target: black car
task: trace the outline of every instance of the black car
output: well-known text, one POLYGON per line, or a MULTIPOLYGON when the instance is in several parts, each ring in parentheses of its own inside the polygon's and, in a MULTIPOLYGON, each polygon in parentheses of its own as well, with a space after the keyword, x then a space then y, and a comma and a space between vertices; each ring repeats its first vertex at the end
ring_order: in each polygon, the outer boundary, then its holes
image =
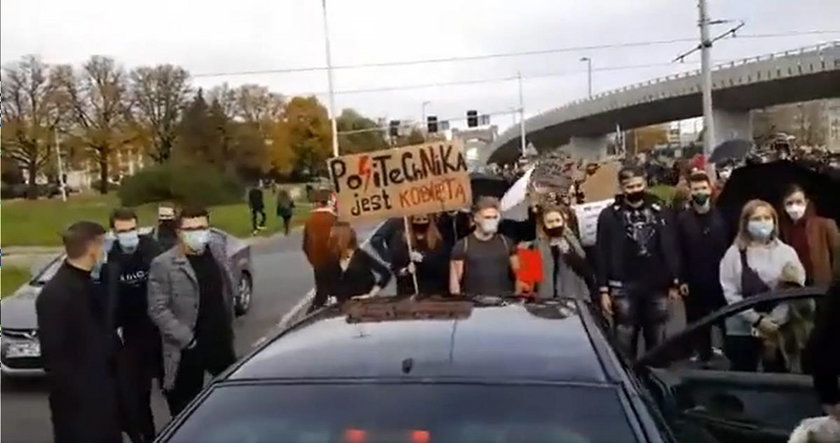
POLYGON ((690 327, 647 355, 634 367, 618 357, 598 318, 587 303, 569 299, 528 302, 505 298, 485 297, 467 300, 378 298, 325 308, 280 333, 219 377, 159 435, 160 442, 524 442, 706 442, 747 441, 778 442, 782 431, 789 432, 797 420, 819 412, 819 405, 802 374, 744 374, 688 369, 680 351, 699 325, 717 322, 760 301, 810 300, 818 296, 820 290, 802 290, 762 296, 727 308, 690 327), (712 400, 719 397, 729 401, 729 409, 714 408, 712 400), (740 403, 740 414, 731 415, 740 403))

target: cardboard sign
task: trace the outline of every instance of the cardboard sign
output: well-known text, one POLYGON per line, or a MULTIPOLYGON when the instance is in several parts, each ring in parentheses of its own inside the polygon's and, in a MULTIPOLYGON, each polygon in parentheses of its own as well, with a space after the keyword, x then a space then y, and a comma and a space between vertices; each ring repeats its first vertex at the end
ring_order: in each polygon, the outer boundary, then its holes
POLYGON ((581 242, 583 246, 595 246, 597 239, 597 228, 598 218, 602 210, 611 205, 615 200, 611 198, 590 203, 574 205, 572 206, 578 221, 581 242))
POLYGON ((469 206, 472 202, 470 182, 463 146, 458 141, 443 141, 334 158, 327 161, 338 203, 339 218, 348 221, 365 218, 379 218, 398 217, 454 210, 469 206))

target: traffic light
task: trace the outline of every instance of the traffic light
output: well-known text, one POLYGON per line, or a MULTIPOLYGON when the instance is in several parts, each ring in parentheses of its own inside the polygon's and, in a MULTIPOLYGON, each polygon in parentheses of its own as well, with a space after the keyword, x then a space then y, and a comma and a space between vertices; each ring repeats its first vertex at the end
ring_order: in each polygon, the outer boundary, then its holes
POLYGON ((476 110, 468 110, 466 114, 467 114, 467 126, 471 128, 479 126, 478 125, 478 114, 476 110))
POLYGON ((438 120, 436 116, 428 116, 427 119, 427 132, 430 133, 437 133, 439 129, 438 124, 438 120))
POLYGON ((399 136, 399 132, 400 122, 399 120, 391 120, 389 123, 389 133, 390 137, 397 137, 399 136))

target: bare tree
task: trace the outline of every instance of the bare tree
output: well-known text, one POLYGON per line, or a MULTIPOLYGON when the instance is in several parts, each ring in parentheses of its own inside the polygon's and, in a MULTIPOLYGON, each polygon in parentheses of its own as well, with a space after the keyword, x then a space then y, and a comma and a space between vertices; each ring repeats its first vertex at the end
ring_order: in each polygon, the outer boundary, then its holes
POLYGON ((81 70, 75 72, 70 66, 62 66, 56 72, 56 80, 61 86, 62 93, 66 95, 71 108, 70 116, 77 130, 75 134, 80 143, 84 145, 98 164, 100 172, 100 193, 106 193, 109 176, 109 160, 115 151, 129 143, 138 141, 138 135, 129 131, 129 126, 131 105, 126 73, 110 57, 94 56, 83 65, 81 70))
POLYGON ((284 111, 284 99, 282 95, 270 91, 267 87, 251 84, 241 86, 235 90, 237 116, 249 123, 256 123, 270 121, 276 121, 281 119, 284 111))
POLYGON ((146 133, 150 136, 152 148, 150 154, 156 162, 163 163, 169 159, 177 136, 177 125, 187 100, 190 93, 189 80, 189 74, 183 68, 171 65, 160 65, 153 67, 141 67, 132 71, 131 76, 130 95, 134 105, 134 117, 146 133))
POLYGON ((53 145, 54 133, 62 117, 62 111, 55 84, 50 81, 49 74, 50 68, 35 56, 25 56, 18 62, 9 65, 3 69, 2 84, 2 122, 5 129, 3 133, 3 155, 19 163, 27 172, 27 181, 30 191, 27 195, 34 199, 37 195, 35 191, 37 174, 44 168, 51 157, 50 149, 53 145))
POLYGON ((217 102, 224 115, 229 118, 233 118, 238 115, 237 98, 236 90, 230 88, 229 84, 226 82, 218 86, 212 88, 207 95, 207 102, 210 103, 217 102))

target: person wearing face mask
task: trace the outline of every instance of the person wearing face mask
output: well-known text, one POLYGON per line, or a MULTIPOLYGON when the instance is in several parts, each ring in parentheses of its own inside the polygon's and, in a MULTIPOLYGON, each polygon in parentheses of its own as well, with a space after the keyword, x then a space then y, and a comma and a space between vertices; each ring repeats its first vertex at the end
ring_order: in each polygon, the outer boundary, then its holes
POLYGON ((539 251, 542 268, 542 281, 538 282, 533 291, 539 298, 544 299, 563 297, 575 298, 583 300, 590 300, 588 282, 592 280, 592 274, 587 264, 585 253, 577 237, 569 224, 564 208, 557 206, 548 206, 543 208, 538 216, 538 231, 537 238, 527 248, 539 251))
MULTIPOLYGON (((734 243, 729 247, 720 263, 720 282, 727 303, 732 304, 742 300, 774 289, 778 286, 780 277, 785 266, 789 264, 794 267, 801 280, 794 283, 804 284, 805 272, 795 250, 778 239, 778 216, 771 204, 761 200, 751 200, 744 206, 739 221, 739 229, 734 243)), ((752 372, 756 371, 761 358, 762 341, 754 335, 771 336, 779 331, 781 311, 767 307, 746 310, 726 320, 725 353, 730 362, 730 370, 752 372)), ((777 308, 785 308, 783 304, 777 308)))
MULTIPOLYGON (((696 321, 726 304, 720 284, 719 265, 730 243, 729 229, 723 216, 711 201, 712 189, 711 181, 706 173, 697 171, 691 174, 688 180, 691 202, 689 208, 677 215, 677 224, 678 240, 682 257, 682 280, 684 284, 680 291, 686 296, 685 301, 686 321, 690 323, 696 321)), ((700 361, 706 363, 712 358, 711 328, 697 334, 694 349, 700 361)))
POLYGON ((95 286, 90 272, 104 261, 105 228, 94 222, 82 221, 73 224, 62 235, 66 258, 52 279, 44 286, 35 303, 39 332, 38 337, 47 380, 54 441, 58 443, 122 443, 116 376, 113 369, 115 332, 108 325, 108 307, 95 286))
POLYGON ((416 275, 420 295, 436 295, 445 294, 448 288, 449 255, 437 226, 434 215, 424 214, 409 217, 408 234, 410 241, 410 250, 406 238, 405 228, 398 230, 391 242, 391 268, 397 280, 397 295, 406 295, 415 294, 414 281, 412 274, 416 275))
POLYGON ((605 314, 613 317, 616 337, 623 352, 630 358, 634 358, 638 348, 638 339, 641 331, 644 336, 646 349, 652 349, 664 339, 669 314, 669 299, 678 299, 681 282, 679 278, 680 260, 672 214, 656 197, 646 192, 647 183, 643 170, 637 166, 630 165, 622 168, 617 175, 622 194, 617 196, 613 204, 602 210, 597 221, 596 265, 597 281, 601 306, 605 314))
POLYGON ((178 240, 177 236, 176 221, 176 212, 174 204, 170 203, 161 203, 158 207, 158 224, 153 231, 151 235, 154 240, 158 243, 160 252, 167 251, 176 245, 178 240))
POLYGON ((151 406, 151 387, 153 378, 158 378, 161 370, 160 336, 147 311, 147 283, 149 270, 152 260, 160 253, 158 245, 151 237, 139 234, 136 212, 129 208, 118 208, 112 212, 109 222, 114 240, 108 251, 107 263, 103 266, 101 284, 111 307, 113 327, 117 329, 122 340, 122 345, 117 354, 117 364, 121 403, 124 416, 124 425, 133 442, 152 442, 155 435, 155 429, 151 406))
POLYGON ((451 294, 482 295, 510 295, 514 293, 514 274, 518 269, 519 263, 516 244, 511 240, 498 233, 500 218, 499 201, 496 197, 480 196, 473 207, 473 220, 476 226, 472 233, 457 242, 452 251, 450 267, 449 289, 451 294))
POLYGON ((836 222, 831 219, 818 216, 813 202, 809 200, 802 187, 794 184, 785 192, 782 202, 785 214, 779 219, 780 238, 795 249, 806 271, 807 279, 805 283, 822 286, 828 286, 832 281, 832 267, 834 260, 840 256, 840 236, 836 222))
POLYGON ((234 289, 233 279, 227 258, 225 237, 211 232, 207 210, 199 207, 183 208, 178 219, 179 244, 175 247, 156 257, 151 264, 148 281, 148 314, 158 328, 162 337, 164 375, 162 384, 172 417, 176 415, 203 389, 205 372, 215 376, 236 361, 233 345, 234 289))

